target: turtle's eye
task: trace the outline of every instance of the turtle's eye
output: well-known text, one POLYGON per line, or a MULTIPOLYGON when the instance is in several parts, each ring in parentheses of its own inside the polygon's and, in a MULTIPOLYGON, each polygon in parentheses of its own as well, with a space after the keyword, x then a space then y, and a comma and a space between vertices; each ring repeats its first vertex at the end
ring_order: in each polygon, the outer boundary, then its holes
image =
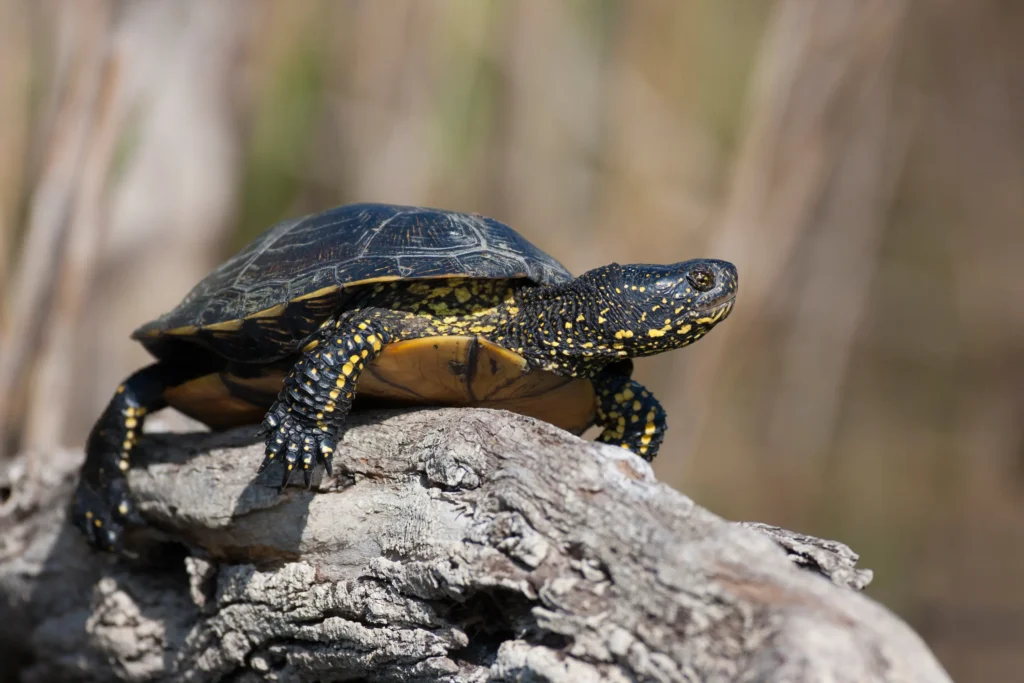
POLYGON ((695 290, 700 291, 708 291, 714 286, 715 282, 714 276, 709 270, 702 268, 695 268, 687 273, 686 278, 695 290))

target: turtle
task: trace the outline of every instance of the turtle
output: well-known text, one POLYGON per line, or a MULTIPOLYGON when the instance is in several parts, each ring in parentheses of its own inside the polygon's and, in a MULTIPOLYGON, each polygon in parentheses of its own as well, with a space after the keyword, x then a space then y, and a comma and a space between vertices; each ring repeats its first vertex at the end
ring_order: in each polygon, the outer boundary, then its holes
POLYGON ((476 406, 504 409, 540 419, 579 435, 594 424, 602 430, 596 440, 625 448, 648 460, 655 458, 666 432, 666 413, 652 393, 632 378, 632 359, 692 344, 725 318, 733 308, 738 284, 737 268, 725 260, 699 259, 669 264, 602 265, 574 278, 564 266, 502 222, 479 214, 398 205, 358 203, 275 224, 198 283, 173 310, 139 327, 132 335, 156 360, 122 382, 91 430, 73 504, 72 517, 95 548, 120 550, 126 527, 142 523, 125 478, 148 415, 168 405, 216 430, 252 423, 265 442, 265 456, 257 471, 280 466, 280 491, 300 469, 307 489, 318 464, 331 476, 334 452, 352 406, 476 406))

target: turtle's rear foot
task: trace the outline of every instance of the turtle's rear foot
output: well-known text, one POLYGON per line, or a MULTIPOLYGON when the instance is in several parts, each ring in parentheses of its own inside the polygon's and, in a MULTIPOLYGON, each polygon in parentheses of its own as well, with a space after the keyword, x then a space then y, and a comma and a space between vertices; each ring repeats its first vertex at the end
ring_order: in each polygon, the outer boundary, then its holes
POLYGON ((128 493, 124 477, 117 477, 102 483, 89 480, 83 477, 80 481, 75 495, 72 517, 74 524, 84 532, 90 545, 104 551, 117 551, 121 550, 123 533, 126 525, 130 524, 141 525, 143 521, 136 511, 128 493))
POLYGON ((102 550, 113 551, 120 549, 124 527, 129 524, 139 525, 143 523, 130 494, 125 474, 129 468, 130 458, 138 439, 146 409, 138 404, 133 394, 122 390, 117 394, 93 429, 87 443, 85 460, 74 499, 73 521, 85 533, 90 544, 102 550))
POLYGON ((141 436, 146 415, 164 407, 163 390, 205 373, 208 369, 199 364, 187 365, 169 365, 159 362, 136 372, 121 385, 92 429, 86 445, 86 455, 75 496, 72 514, 73 522, 84 531, 91 545, 104 550, 118 550, 121 546, 123 529, 128 525, 140 525, 144 523, 130 494, 126 477, 134 451, 141 436))

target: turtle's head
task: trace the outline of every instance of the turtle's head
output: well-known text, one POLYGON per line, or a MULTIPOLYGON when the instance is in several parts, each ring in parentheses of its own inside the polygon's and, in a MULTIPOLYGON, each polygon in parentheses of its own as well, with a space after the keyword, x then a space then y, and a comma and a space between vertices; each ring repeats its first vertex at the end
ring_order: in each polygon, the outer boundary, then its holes
POLYGON ((702 259, 667 265, 607 265, 588 271, 574 280, 551 286, 521 289, 503 311, 506 316, 492 336, 525 356, 538 368, 574 375, 586 375, 616 360, 654 354, 693 343, 727 317, 733 307, 738 281, 736 267, 725 261, 702 259))
POLYGON ((603 334, 611 346, 624 348, 630 356, 644 356, 687 345, 704 336, 709 330, 728 316, 732 309, 737 291, 738 279, 736 268, 729 262, 709 259, 697 259, 669 265, 640 264, 608 267, 602 275, 607 279, 602 292, 608 312, 599 318, 603 334))

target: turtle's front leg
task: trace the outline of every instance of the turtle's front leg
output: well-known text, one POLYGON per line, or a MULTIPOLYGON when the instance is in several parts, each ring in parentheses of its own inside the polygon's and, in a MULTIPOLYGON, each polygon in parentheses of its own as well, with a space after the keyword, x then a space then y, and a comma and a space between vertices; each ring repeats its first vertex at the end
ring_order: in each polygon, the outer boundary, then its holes
POLYGON ((328 474, 332 474, 332 459, 339 431, 353 403, 359 376, 365 366, 377 356, 392 337, 383 321, 378 318, 358 315, 326 322, 315 335, 315 344, 308 347, 286 378, 277 400, 264 419, 261 432, 266 438, 266 455, 259 468, 261 472, 275 460, 284 460, 281 490, 285 488, 294 470, 301 466, 306 487, 311 485, 315 457, 321 458, 328 474))
POLYGON ((667 430, 665 412, 656 398, 642 385, 632 380, 629 376, 607 372, 594 379, 597 396, 597 423, 603 430, 597 441, 627 448, 650 462, 657 454, 667 430))

